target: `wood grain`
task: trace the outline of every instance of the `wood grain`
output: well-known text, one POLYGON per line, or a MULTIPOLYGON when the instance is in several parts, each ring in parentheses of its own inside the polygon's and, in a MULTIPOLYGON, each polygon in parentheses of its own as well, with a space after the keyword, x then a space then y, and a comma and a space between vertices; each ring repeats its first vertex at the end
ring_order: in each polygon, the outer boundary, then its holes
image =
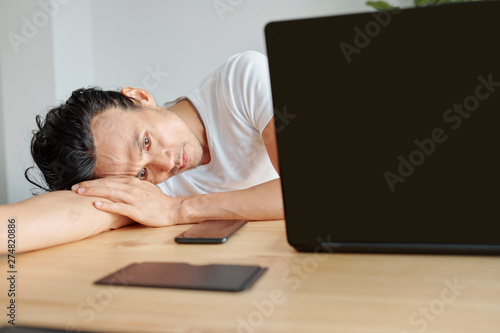
MULTIPOLYGON (((284 221, 248 222, 226 244, 210 245, 181 245, 174 242, 174 237, 191 226, 183 225, 161 228, 151 228, 135 225, 104 233, 85 240, 51 248, 17 255, 17 324, 65 329, 69 332, 80 330, 103 332, 319 332, 385 333, 440 332, 446 333, 500 332, 500 258, 481 256, 332 254, 299 253, 287 244, 284 221), (193 264, 244 264, 264 266, 270 268, 249 291, 238 293, 126 287, 94 286, 94 281, 131 263, 145 261, 186 262, 193 264)), ((3 310, 8 305, 7 280, 1 279, 0 303, 3 310)), ((7 272, 7 256, 0 256, 0 270, 7 272)), ((3 325, 7 322, 5 314, 1 312, 3 325)))

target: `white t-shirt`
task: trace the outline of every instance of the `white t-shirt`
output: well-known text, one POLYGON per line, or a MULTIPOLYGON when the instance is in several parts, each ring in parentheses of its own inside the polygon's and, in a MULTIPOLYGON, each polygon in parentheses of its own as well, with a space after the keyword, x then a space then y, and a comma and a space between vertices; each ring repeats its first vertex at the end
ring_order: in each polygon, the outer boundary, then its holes
POLYGON ((167 103, 166 108, 186 98, 194 105, 202 120, 206 131, 211 158, 210 162, 179 174, 157 185, 165 194, 176 197, 244 189, 275 179, 279 177, 271 162, 262 137, 262 133, 274 114, 273 109, 267 56, 254 51, 247 51, 233 56, 213 73, 203 80, 199 87, 173 102, 167 103))

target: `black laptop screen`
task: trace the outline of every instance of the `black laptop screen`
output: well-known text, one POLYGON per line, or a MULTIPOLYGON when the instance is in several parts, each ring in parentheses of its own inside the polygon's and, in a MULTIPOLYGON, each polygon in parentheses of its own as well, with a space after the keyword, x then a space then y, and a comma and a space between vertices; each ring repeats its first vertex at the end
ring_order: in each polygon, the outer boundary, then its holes
POLYGON ((266 34, 288 234, 298 243, 329 237, 335 241, 500 244, 500 35, 500 2, 481 2, 404 10, 400 12, 370 13, 270 23, 266 27, 266 34))

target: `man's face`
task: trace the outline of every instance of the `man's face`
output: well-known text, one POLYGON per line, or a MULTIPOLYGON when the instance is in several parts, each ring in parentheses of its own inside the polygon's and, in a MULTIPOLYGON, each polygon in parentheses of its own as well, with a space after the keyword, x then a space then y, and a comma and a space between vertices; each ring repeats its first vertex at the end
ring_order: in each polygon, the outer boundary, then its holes
POLYGON ((110 109, 95 117, 92 122, 92 129, 96 150, 97 158, 94 176, 99 178, 110 176, 135 176, 142 180, 148 181, 154 184, 160 183, 175 175, 200 165, 203 157, 203 151, 201 143, 184 121, 175 112, 156 106, 145 106, 139 111, 124 111, 120 109, 110 109))

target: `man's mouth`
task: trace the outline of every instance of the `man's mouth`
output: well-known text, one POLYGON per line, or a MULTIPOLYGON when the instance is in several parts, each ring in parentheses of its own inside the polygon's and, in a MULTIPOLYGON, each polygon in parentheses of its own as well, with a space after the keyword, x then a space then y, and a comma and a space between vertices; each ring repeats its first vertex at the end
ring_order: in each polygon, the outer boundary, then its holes
POLYGON ((187 165, 189 158, 187 154, 183 148, 182 151, 182 156, 180 162, 181 163, 179 169, 177 170, 181 170, 187 165))
POLYGON ((170 171, 171 176, 174 176, 179 173, 179 171, 186 167, 187 163, 188 165, 189 157, 187 153, 186 153, 184 149, 184 145, 182 145, 179 149, 179 151, 176 157, 175 163, 173 167, 170 171))

